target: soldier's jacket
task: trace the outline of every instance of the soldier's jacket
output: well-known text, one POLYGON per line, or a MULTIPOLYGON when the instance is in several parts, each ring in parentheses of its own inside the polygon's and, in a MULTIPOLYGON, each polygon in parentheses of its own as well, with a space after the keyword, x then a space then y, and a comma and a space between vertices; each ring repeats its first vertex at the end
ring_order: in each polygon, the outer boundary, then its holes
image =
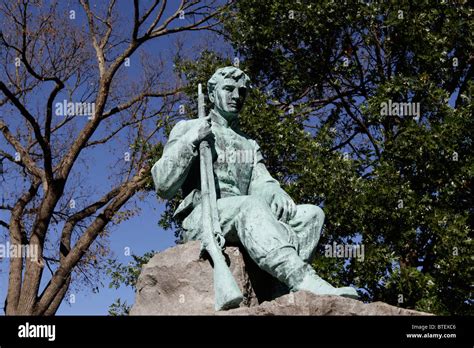
MULTIPOLYGON (((271 177, 263 162, 263 158, 258 145, 255 141, 249 138, 235 127, 231 127, 224 118, 211 111, 212 129, 214 136, 214 141, 210 143, 213 155, 213 165, 217 198, 222 198, 231 196, 254 195, 260 195, 268 201, 272 195, 278 192, 285 194, 277 180, 271 177)), ((157 193, 161 198, 170 199, 174 197, 180 188, 182 188, 184 198, 174 215, 183 220, 200 202, 200 176, 198 151, 189 139, 187 133, 198 120, 179 121, 172 130, 162 156, 152 167, 152 175, 157 193)))

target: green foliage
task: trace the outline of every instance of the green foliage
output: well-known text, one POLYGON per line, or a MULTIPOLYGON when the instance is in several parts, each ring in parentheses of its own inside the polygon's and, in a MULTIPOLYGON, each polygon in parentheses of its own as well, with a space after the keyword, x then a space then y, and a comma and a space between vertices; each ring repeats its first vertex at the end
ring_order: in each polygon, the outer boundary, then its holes
POLYGON ((117 298, 114 303, 112 303, 109 307, 108 314, 111 316, 120 316, 129 315, 131 307, 131 306, 126 303, 126 301, 122 302, 121 298, 117 298))
POLYGON ((355 284, 365 301, 381 300, 395 305, 442 314, 472 314, 470 287, 472 280, 472 225, 473 129, 472 82, 473 22, 469 20, 468 5, 432 4, 428 2, 375 2, 370 4, 336 1, 313 2, 261 1, 244 0, 235 3, 231 20, 224 25, 233 46, 244 59, 245 68, 267 98, 252 101, 243 116, 246 131, 257 138, 267 156, 271 172, 283 182, 297 202, 323 203, 327 219, 319 253, 313 265, 321 275, 337 285, 355 284), (362 243, 366 249, 364 261, 324 257, 324 244, 362 243), (381 103, 389 101, 420 103, 420 118, 381 115, 381 103), (294 115, 287 112, 289 105, 294 105, 294 115))
MULTIPOLYGON (((136 286, 141 270, 142 266, 148 262, 152 258, 155 253, 153 250, 144 254, 143 256, 131 255, 132 259, 128 264, 123 264, 115 259, 109 259, 106 273, 110 276, 111 280, 108 287, 117 289, 122 285, 129 286, 134 290, 136 290, 136 286)), ((109 315, 115 316, 120 315, 128 315, 131 307, 127 302, 117 298, 114 303, 109 306, 109 315)))

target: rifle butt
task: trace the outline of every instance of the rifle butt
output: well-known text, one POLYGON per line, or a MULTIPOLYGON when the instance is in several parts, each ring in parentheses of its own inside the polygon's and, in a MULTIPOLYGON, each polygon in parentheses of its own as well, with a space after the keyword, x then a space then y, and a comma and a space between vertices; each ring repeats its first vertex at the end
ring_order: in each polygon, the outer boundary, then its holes
POLYGON ((238 307, 243 299, 243 295, 234 278, 227 264, 224 256, 215 243, 207 245, 206 249, 211 257, 213 265, 213 271, 215 299, 215 309, 216 311, 229 309, 238 307))
POLYGON ((239 307, 239 306, 243 299, 243 296, 232 274, 226 264, 222 265, 222 263, 214 262, 214 280, 215 302, 215 310, 217 311, 230 309, 239 307))

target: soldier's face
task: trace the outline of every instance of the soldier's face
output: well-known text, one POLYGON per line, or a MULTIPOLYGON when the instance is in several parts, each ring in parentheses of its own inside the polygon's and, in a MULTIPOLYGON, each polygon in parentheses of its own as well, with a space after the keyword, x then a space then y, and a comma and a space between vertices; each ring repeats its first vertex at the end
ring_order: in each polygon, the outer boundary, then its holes
POLYGON ((242 108, 244 104, 246 96, 247 89, 244 83, 244 79, 242 78, 237 81, 231 78, 223 80, 219 83, 217 85, 214 92, 214 103, 217 108, 221 113, 234 116, 238 114, 242 108))

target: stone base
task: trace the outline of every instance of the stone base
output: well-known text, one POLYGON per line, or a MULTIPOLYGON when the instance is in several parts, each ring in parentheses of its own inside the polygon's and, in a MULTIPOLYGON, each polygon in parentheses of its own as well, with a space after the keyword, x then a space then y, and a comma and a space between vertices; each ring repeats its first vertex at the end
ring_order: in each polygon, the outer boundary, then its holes
POLYGON ((131 310, 131 315, 428 315, 430 314, 400 308, 380 302, 365 304, 360 301, 338 296, 320 296, 304 291, 289 293, 286 287, 268 274, 260 270, 245 253, 240 252, 239 247, 227 247, 225 251, 233 275, 244 296, 244 300, 238 308, 226 311, 214 312, 213 270, 210 262, 199 258, 200 250, 200 242, 194 241, 185 244, 170 248, 155 255, 143 268, 139 277, 137 285, 136 301, 131 310))
POLYGON ((284 295, 272 301, 266 302, 254 307, 233 309, 233 310, 217 312, 216 315, 256 315, 263 316, 284 315, 288 316, 305 315, 310 315, 325 316, 329 315, 342 316, 363 316, 372 315, 376 316, 383 315, 403 315, 407 316, 420 315, 431 315, 431 314, 392 306, 382 302, 377 302, 366 304, 360 301, 348 298, 337 296, 327 296, 315 295, 309 292, 303 291, 296 292, 284 295))

